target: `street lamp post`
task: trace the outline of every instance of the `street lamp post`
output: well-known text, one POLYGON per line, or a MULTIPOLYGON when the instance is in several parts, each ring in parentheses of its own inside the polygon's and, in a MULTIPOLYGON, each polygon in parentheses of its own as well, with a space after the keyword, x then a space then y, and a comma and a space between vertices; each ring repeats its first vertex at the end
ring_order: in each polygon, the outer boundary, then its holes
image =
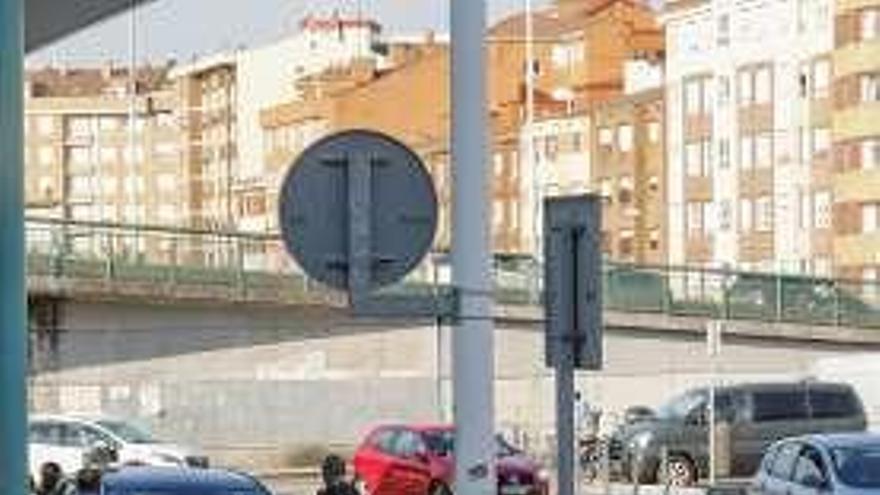
POLYGON ((488 225, 488 175, 485 170, 488 155, 487 150, 486 59, 485 48, 486 0, 451 0, 451 70, 452 118, 453 238, 452 254, 454 287, 459 291, 459 312, 453 335, 454 420, 456 429, 455 492, 460 495, 492 495, 496 490, 494 424, 494 357, 490 241, 488 225))

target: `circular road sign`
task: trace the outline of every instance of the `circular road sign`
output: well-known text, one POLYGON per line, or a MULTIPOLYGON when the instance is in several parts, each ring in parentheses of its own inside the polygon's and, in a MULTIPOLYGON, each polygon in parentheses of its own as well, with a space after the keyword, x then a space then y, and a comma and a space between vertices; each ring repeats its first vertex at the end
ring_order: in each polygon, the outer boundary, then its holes
POLYGON ((359 266, 364 290, 370 290, 396 282, 416 267, 432 246, 437 224, 437 199, 432 180, 418 156, 397 140, 374 131, 352 130, 332 135, 318 141, 306 149, 293 163, 283 183, 280 196, 279 213, 283 240, 287 250, 309 276, 334 288, 353 291, 350 267, 359 266))

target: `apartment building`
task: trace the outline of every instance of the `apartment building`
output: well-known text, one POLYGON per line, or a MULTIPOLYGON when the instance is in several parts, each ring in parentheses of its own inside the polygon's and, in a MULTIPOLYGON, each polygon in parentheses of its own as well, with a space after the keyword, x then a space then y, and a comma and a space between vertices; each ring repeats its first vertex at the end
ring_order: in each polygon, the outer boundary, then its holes
POLYGON ((666 260, 665 165, 663 129, 664 103, 662 87, 655 87, 622 96, 610 102, 597 105, 592 111, 591 142, 592 167, 591 180, 594 189, 603 199, 602 248, 606 258, 618 262, 658 265, 664 264, 666 260))
MULTIPOLYGON (((180 136, 174 94, 165 83, 166 68, 142 68, 135 75, 137 94, 129 97, 132 84, 128 77, 128 71, 107 66, 99 69, 74 69, 52 68, 30 71, 27 75, 25 146, 26 173, 25 192, 28 216, 44 216, 75 221, 179 226, 185 223, 187 211, 182 193, 180 136)), ((31 240, 35 244, 73 250, 81 254, 101 257, 120 256, 168 255, 168 246, 150 245, 147 239, 133 235, 102 239, 93 235, 72 235, 59 246, 57 241, 34 233, 31 240)))
POLYGON ((668 259, 671 264, 826 275, 832 272, 832 176, 830 83, 834 4, 827 0, 678 0, 667 3, 663 16, 666 32, 665 94, 668 219, 668 259))
POLYGON ((880 2, 873 0, 864 1, 838 0, 835 5, 836 23, 835 49, 833 55, 833 84, 832 133, 835 166, 832 180, 834 237, 833 244, 835 271, 841 276, 855 280, 863 280, 874 283, 865 287, 875 297, 880 296, 876 283, 880 278, 880 2))

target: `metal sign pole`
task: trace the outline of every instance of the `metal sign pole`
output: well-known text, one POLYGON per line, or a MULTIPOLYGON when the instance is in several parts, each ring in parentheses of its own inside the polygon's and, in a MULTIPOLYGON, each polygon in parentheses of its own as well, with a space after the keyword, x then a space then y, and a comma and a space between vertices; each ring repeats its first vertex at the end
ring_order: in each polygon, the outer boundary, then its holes
POLYGON ((23 98, 24 0, 0 0, 0 116, 0 493, 7 495, 25 495, 27 486, 27 431, 26 382, 27 350, 25 256, 24 248, 23 151, 23 98))
POLYGON ((494 425, 494 392, 493 388, 494 356, 490 269, 491 265, 488 214, 487 134, 486 77, 484 42, 486 18, 486 0, 452 0, 451 9, 452 174, 453 184, 453 284, 460 292, 459 317, 453 335, 454 418, 456 427, 455 492, 460 495, 490 495, 496 492, 494 425))
POLYGON ((709 393, 709 419, 708 423, 709 457, 709 480, 710 486, 715 485, 717 476, 717 456, 716 433, 717 426, 716 407, 717 367, 717 362, 721 349, 721 343, 722 323, 717 321, 710 321, 707 325, 707 350, 710 361, 711 371, 709 393))

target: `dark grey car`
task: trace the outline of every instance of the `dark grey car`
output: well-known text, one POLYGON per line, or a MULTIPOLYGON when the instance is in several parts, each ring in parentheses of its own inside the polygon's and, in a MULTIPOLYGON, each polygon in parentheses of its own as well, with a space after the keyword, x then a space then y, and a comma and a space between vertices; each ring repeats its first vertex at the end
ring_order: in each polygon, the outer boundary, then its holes
MULTIPOLYGON (((722 451, 726 456, 730 476, 752 476, 757 469, 766 448, 780 439, 808 434, 862 431, 866 430, 866 418, 861 401, 850 386, 841 384, 809 382, 749 384, 720 387, 716 390, 716 420, 726 434, 715 436, 726 439, 718 445, 727 445, 722 451)), ((673 399, 659 409, 652 419, 622 426, 612 437, 612 455, 625 476, 644 483, 663 481, 678 485, 689 485, 706 476, 709 470, 708 425, 709 390, 698 387, 673 399)))

